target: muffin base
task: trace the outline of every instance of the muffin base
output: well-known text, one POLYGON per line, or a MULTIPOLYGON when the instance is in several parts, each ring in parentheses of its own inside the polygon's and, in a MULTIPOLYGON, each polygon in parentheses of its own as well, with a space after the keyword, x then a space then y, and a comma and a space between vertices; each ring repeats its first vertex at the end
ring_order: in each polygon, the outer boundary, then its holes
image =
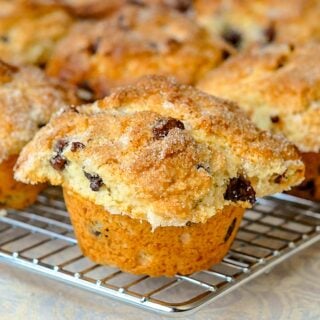
POLYGON ((42 184, 36 185, 30 185, 24 184, 15 180, 13 176, 13 168, 16 162, 18 156, 14 155, 11 156, 0 164, 0 208, 7 208, 22 209, 30 205, 36 201, 37 196, 46 186, 42 184))
POLYGON ((125 215, 116 215, 108 213, 103 207, 97 205, 68 189, 64 189, 64 196, 81 250, 83 254, 98 264, 115 266, 124 271, 136 274, 146 274, 152 276, 172 276, 176 274, 185 275, 208 268, 214 264, 219 263, 227 252, 233 241, 243 216, 244 209, 232 206, 226 207, 211 218, 205 223, 190 224, 190 226, 178 227, 159 227, 153 232, 150 224, 146 221, 137 220, 125 215))
POLYGON ((292 189, 289 193, 296 196, 307 199, 315 201, 320 201, 320 153, 309 152, 311 153, 301 153, 301 157, 306 167, 305 176, 305 180, 298 186, 292 189))

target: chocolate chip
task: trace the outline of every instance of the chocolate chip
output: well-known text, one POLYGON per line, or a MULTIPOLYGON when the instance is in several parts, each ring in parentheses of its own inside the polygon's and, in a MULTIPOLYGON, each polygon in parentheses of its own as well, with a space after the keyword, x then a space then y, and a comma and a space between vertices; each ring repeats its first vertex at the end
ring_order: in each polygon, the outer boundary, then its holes
POLYGON ((276 31, 274 25, 273 25, 269 26, 269 27, 265 29, 263 33, 266 40, 266 43, 270 43, 274 41, 276 37, 276 31))
POLYGON ((90 52, 88 53, 95 54, 96 54, 98 50, 101 40, 101 38, 100 36, 97 40, 89 44, 89 47, 88 45, 87 50, 90 52))
POLYGON ((192 226, 192 222, 190 221, 189 220, 186 224, 187 227, 191 227, 192 226))
POLYGON ((90 186, 91 190, 96 192, 100 190, 100 189, 104 184, 102 179, 99 175, 95 174, 90 174, 86 172, 84 172, 85 177, 90 181, 90 186))
POLYGON ((236 225, 237 218, 234 218, 228 229, 224 239, 224 243, 226 243, 228 241, 232 234, 236 225))
POLYGON ((300 191, 304 191, 308 192, 311 196, 314 196, 315 194, 316 188, 315 181, 312 179, 305 181, 297 187, 300 191))
POLYGON ((256 200, 255 196, 256 192, 255 191, 251 185, 250 181, 246 180, 243 176, 238 176, 240 177, 230 179, 229 184, 224 195, 224 200, 229 200, 234 202, 241 201, 247 201, 252 204, 254 204, 256 200))
POLYGON ((71 150, 73 152, 75 152, 79 150, 80 149, 84 149, 85 147, 85 145, 83 143, 79 142, 72 142, 71 147, 70 151, 71 150))
POLYGON ((177 10, 183 13, 187 12, 188 10, 192 8, 192 0, 176 0, 176 2, 173 7, 177 10))
POLYGON ((38 122, 37 127, 40 129, 46 125, 45 123, 39 123, 38 122))
POLYGON ((60 139, 55 143, 54 150, 55 151, 59 154, 61 154, 68 145, 70 143, 65 139, 60 139))
POLYGON ((272 123, 278 123, 280 120, 279 116, 270 116, 270 119, 272 123))
POLYGON ((92 230, 92 234, 97 237, 99 237, 101 234, 101 232, 97 230, 92 230))
POLYGON ((184 130, 185 128, 183 122, 182 122, 179 120, 172 118, 164 118, 166 119, 161 119, 157 122, 152 131, 155 138, 155 139, 159 140, 167 136, 170 130, 177 128, 181 130, 184 130))
POLYGON ((66 159, 59 154, 57 154, 50 159, 50 163, 53 168, 58 171, 62 171, 65 167, 67 164, 67 159, 66 159))
POLYGON ((284 176, 285 178, 285 173, 284 173, 280 175, 279 176, 278 174, 274 180, 275 183, 280 184, 283 180, 284 176))
POLYGON ((222 59, 225 60, 229 58, 231 54, 230 52, 226 50, 222 50, 222 59))
POLYGON ((242 37, 241 33, 233 29, 229 28, 228 28, 224 30, 222 34, 222 38, 227 42, 233 46, 233 47, 238 48, 240 47, 242 41, 242 37))

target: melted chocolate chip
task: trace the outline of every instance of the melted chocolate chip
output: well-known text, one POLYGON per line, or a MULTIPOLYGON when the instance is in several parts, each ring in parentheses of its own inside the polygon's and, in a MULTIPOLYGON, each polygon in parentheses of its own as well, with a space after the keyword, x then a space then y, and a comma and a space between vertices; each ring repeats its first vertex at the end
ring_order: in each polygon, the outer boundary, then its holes
POLYGON ((228 241, 232 234, 235 228, 237 219, 235 218, 234 218, 228 229, 224 239, 224 243, 226 243, 228 241))
POLYGON ((187 227, 191 227, 192 226, 192 222, 190 221, 189 220, 186 224, 187 227))
POLYGON ((102 179, 99 175, 95 174, 90 174, 86 172, 84 172, 85 177, 90 181, 90 186, 91 190, 96 192, 100 190, 100 189, 104 184, 102 179))
POLYGON ((155 138, 155 139, 159 140, 167 136, 170 130, 177 128, 181 130, 184 130, 185 128, 183 122, 182 122, 179 120, 172 118, 168 118, 166 119, 161 119, 157 122, 152 131, 155 138))
POLYGON ((64 139, 60 139, 55 143, 54 150, 55 151, 59 154, 61 154, 68 145, 70 143, 66 140, 64 139))
POLYGON ((272 123, 278 123, 280 120, 279 116, 271 116, 270 119, 272 123))
POLYGON ((241 33, 235 30, 229 28, 225 30, 224 31, 222 34, 222 38, 227 42, 233 46, 233 47, 238 48, 240 47, 242 41, 242 37, 241 33))
POLYGON ((50 163, 53 168, 58 171, 62 171, 65 167, 67 164, 67 159, 66 159, 59 154, 57 154, 50 159, 50 163))
POLYGON ((230 179, 229 184, 226 191, 224 195, 224 200, 229 200, 234 202, 241 201, 247 201, 252 204, 254 204, 256 200, 255 196, 256 192, 255 191, 251 185, 250 181, 246 180, 243 176, 238 176, 240 177, 230 179))
POLYGON ((272 25, 270 26, 264 30, 264 36, 266 40, 266 43, 270 43, 274 41, 276 37, 276 31, 274 26, 272 25))
POLYGON ((72 142, 71 147, 70 151, 71 150, 73 152, 75 152, 79 150, 80 149, 84 149, 85 147, 85 145, 83 143, 79 142, 72 142))

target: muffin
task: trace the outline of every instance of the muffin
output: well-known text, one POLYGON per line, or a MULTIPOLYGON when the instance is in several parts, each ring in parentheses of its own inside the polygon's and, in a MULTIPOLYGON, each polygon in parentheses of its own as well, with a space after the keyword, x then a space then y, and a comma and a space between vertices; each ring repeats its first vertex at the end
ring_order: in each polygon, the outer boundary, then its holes
POLYGON ((50 80, 46 78, 42 71, 34 67, 17 67, 7 64, 0 60, 0 164, 0 207, 9 207, 19 209, 27 206, 34 202, 38 193, 43 187, 43 185, 31 186, 15 181, 13 177, 13 168, 20 151, 23 147, 34 135, 38 130, 48 122, 51 114, 71 99, 50 80))
POLYGON ((319 155, 320 147, 320 66, 319 62, 320 48, 320 43, 308 43, 308 44, 295 47, 291 45, 281 44, 252 49, 228 60, 225 64, 209 73, 199 82, 198 87, 206 92, 236 101, 250 116, 259 128, 273 131, 284 135, 297 146, 306 165, 306 180, 302 185, 294 189, 295 194, 314 200, 320 201, 320 159, 319 155))
POLYGON ((253 1, 241 0, 217 0, 213 1, 201 0, 194 0, 195 14, 199 23, 215 34, 219 34, 232 45, 240 49, 244 48, 252 44, 257 43, 263 44, 273 42, 305 43, 311 39, 320 39, 320 25, 317 20, 320 14, 320 2, 316 0, 293 0, 289 1, 267 0, 257 0, 253 1))
POLYGON ((141 76, 150 74, 171 75, 177 78, 180 82, 192 84, 210 69, 220 63, 225 53, 225 44, 215 40, 205 30, 200 27, 190 18, 174 10, 156 6, 148 7, 128 5, 109 18, 101 20, 86 20, 75 24, 66 37, 60 42, 48 64, 47 71, 49 75, 58 77, 62 80, 76 85, 81 89, 91 94, 91 99, 101 98, 109 94, 110 89, 116 86, 131 83, 141 76))
POLYGON ((24 4, 23 0, 19 1, 14 1, 11 5, 6 7, 4 13, 2 10, 2 0, 0 3, 1 8, 0 19, 0 58, 8 62, 15 64, 31 64, 44 65, 47 61, 56 43, 67 31, 72 21, 69 15, 61 9, 42 6, 31 6, 24 4))
POLYGON ((153 76, 142 79, 135 85, 119 88, 103 100, 61 113, 50 121, 23 150, 17 163, 15 177, 22 182, 35 184, 49 182, 54 185, 62 185, 66 202, 79 244, 84 254, 97 263, 113 265, 131 273, 155 276, 181 274, 188 274, 206 268, 222 259, 233 241, 245 208, 250 207, 257 197, 287 189, 303 180, 304 167, 295 148, 282 138, 258 130, 235 104, 202 93, 191 86, 181 85, 167 78, 153 76))

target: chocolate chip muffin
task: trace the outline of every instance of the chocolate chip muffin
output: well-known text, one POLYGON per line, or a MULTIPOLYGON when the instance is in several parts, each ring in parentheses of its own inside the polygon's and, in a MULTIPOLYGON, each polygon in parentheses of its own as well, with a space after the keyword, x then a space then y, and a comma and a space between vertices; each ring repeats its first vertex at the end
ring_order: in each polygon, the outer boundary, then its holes
POLYGON ((203 91, 236 101, 251 117, 260 129, 267 129, 284 135, 297 146, 306 165, 306 180, 302 185, 294 189, 295 194, 314 200, 320 201, 320 175, 319 171, 320 163, 319 153, 320 149, 320 106, 319 102, 320 92, 320 66, 318 58, 320 54, 320 43, 310 43, 295 47, 291 45, 274 45, 250 50, 232 58, 223 65, 205 76, 198 86, 203 91))
POLYGON ((9 5, 4 13, 2 10, 2 4, 0 1, 0 58, 8 62, 15 64, 33 64, 42 65, 46 63, 56 43, 66 32, 72 21, 69 15, 61 9, 42 6, 32 6, 21 1, 14 1, 10 8, 9 5))
POLYGON ((220 35, 231 44, 238 49, 244 48, 255 43, 265 44, 273 42, 279 42, 304 43, 312 39, 320 39, 320 25, 317 20, 320 14, 320 2, 316 0, 293 0, 289 1, 269 0, 257 0, 253 1, 241 0, 218 0, 214 1, 200 0, 195 0, 194 3, 196 16, 198 21, 212 32, 220 35))
POLYGON ((174 10, 158 6, 146 7, 127 5, 110 18, 99 20, 82 21, 76 24, 65 38, 61 41, 50 60, 47 70, 48 74, 78 86, 81 91, 87 91, 86 97, 97 98, 105 97, 113 87, 132 82, 141 76, 150 74, 169 75, 175 76, 180 82, 192 84, 207 71, 221 61, 224 54, 224 46, 222 42, 213 40, 212 36, 199 26, 190 18, 174 10))
POLYGON ((0 207, 22 208, 27 206, 33 202, 39 192, 43 187, 43 185, 32 186, 20 183, 13 179, 13 168, 19 153, 24 145, 30 140, 39 129, 47 123, 52 113, 57 110, 68 101, 71 99, 60 89, 39 70, 34 67, 23 67, 19 68, 0 61, 0 165, 0 207))
POLYGON ((204 94, 192 87, 178 84, 172 80, 155 76, 142 79, 136 85, 120 88, 103 100, 72 110, 66 110, 51 120, 24 149, 17 163, 15 177, 22 182, 35 184, 49 182, 54 185, 62 185, 66 202, 80 246, 85 255, 97 263, 114 265, 128 272, 158 276, 163 275, 170 276, 176 273, 187 274, 206 268, 222 259, 233 241, 245 208, 252 206, 257 197, 287 189, 303 180, 304 167, 294 147, 282 138, 258 130, 235 104, 204 94))

